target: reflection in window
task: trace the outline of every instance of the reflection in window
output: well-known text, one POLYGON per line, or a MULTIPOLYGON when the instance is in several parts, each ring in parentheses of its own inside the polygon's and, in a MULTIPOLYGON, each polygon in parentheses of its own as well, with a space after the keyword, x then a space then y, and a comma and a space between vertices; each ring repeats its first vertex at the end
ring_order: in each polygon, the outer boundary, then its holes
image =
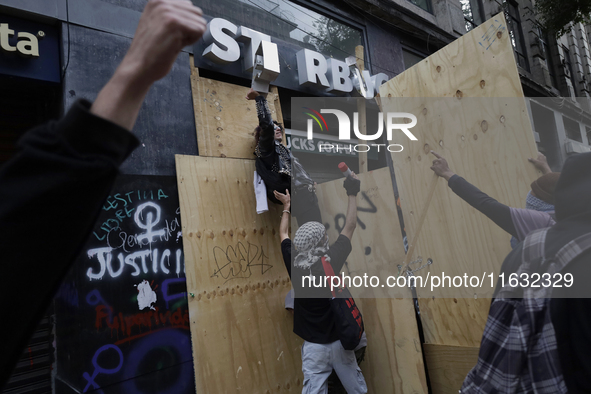
POLYGON ((431 1, 429 0, 408 0, 408 1, 417 6, 421 8, 430 13, 432 13, 431 1))
POLYGON ((461 5, 465 21, 466 31, 469 31, 473 29, 484 21, 482 9, 480 2, 480 0, 460 0, 461 5))
POLYGON ((507 22, 516 59, 518 65, 528 71, 529 71, 529 66, 525 49, 525 45, 517 3, 516 3, 511 0, 505 0, 505 15, 507 22))
POLYGON ((237 25, 247 27, 269 35, 274 38, 289 42, 295 43, 299 46, 319 52, 326 56, 342 60, 355 54, 355 47, 363 44, 361 31, 330 18, 286 0, 191 0, 202 9, 206 15, 214 15, 222 17, 237 25))

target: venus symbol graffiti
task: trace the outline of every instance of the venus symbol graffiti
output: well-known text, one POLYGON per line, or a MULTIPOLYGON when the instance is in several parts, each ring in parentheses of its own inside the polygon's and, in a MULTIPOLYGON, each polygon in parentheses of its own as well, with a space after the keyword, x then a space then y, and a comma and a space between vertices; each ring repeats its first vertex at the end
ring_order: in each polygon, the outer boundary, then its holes
POLYGON ((55 298, 56 330, 55 393, 67 393, 195 393, 191 347, 178 193, 175 177, 143 176, 121 176, 106 200, 91 236, 55 298))

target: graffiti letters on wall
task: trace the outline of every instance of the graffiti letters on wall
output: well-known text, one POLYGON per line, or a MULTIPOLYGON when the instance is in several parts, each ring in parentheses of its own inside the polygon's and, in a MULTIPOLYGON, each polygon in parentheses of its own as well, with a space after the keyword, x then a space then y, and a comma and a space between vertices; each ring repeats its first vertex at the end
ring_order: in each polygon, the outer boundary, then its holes
POLYGON ((194 383, 180 217, 180 212, 176 178, 151 176, 121 176, 106 200, 91 236, 55 298, 56 312, 56 393, 87 392, 110 393, 195 393, 194 383))

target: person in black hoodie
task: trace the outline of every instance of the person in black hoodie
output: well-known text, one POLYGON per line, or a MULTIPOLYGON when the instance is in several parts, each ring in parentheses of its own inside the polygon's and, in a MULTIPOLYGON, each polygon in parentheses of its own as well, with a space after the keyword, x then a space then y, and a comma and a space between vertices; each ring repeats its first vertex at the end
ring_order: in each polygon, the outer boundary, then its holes
MULTIPOLYGON (((531 351, 547 336, 528 340, 533 334, 521 330, 518 342, 510 342, 516 335, 515 329, 523 322, 511 320, 511 313, 508 309, 504 319, 499 319, 503 314, 492 315, 495 302, 501 300, 506 306, 519 301, 497 298, 493 302, 483 337, 478 364, 468 375, 461 392, 488 392, 483 386, 500 388, 509 385, 520 387, 531 383, 531 377, 540 377, 540 372, 550 364, 558 367, 550 371, 558 377, 546 380, 556 385, 545 387, 546 392, 568 392, 572 393, 591 392, 591 287, 591 249, 572 248, 572 254, 582 252, 568 262, 559 273, 563 276, 572 275, 572 285, 568 286, 568 281, 557 281, 552 276, 551 299, 543 298, 537 300, 538 305, 542 305, 551 323, 550 333, 554 332, 542 353, 547 352, 548 358, 542 359, 531 351), (510 353, 521 346, 522 342, 528 345, 528 365, 525 369, 530 375, 524 377, 522 367, 510 353), (500 377, 513 376, 512 381, 500 377), (513 328, 505 331, 504 326, 513 328), (538 360, 544 364, 537 365, 538 360)), ((555 190, 555 211, 557 223, 548 229, 545 236, 543 252, 546 258, 555 256, 559 250, 577 238, 591 233, 591 152, 570 157, 565 163, 555 190)), ((524 267, 524 262, 531 262, 524 250, 525 240, 509 254, 503 263, 501 271, 506 279, 524 267)), ((541 266, 545 271, 548 266, 541 266)))
POLYGON ((300 163, 281 142, 284 131, 283 127, 272 119, 270 110, 265 96, 251 88, 247 94, 246 100, 255 100, 259 124, 255 130, 255 136, 256 146, 255 151, 257 172, 264 182, 267 190, 267 198, 275 204, 281 204, 274 195, 275 191, 282 193, 287 189, 293 195, 292 208, 292 214, 297 220, 299 225, 312 221, 322 222, 321 215, 315 190, 316 184, 300 163))
POLYGON ((198 40, 205 33, 206 23, 201 10, 189 1, 169 0, 153 0, 148 2, 141 17, 131 46, 113 76, 101 90, 93 104, 85 100, 76 101, 62 120, 44 125, 27 132, 19 142, 20 152, 0 169, 0 253, 4 270, 0 280, 0 299, 4 300, 3 313, 6 318, 0 326, 0 336, 3 340, 0 356, 0 391, 8 379, 41 314, 45 311, 55 291, 85 242, 118 173, 118 167, 140 143, 131 132, 144 99, 153 83, 167 75, 182 49, 198 40))

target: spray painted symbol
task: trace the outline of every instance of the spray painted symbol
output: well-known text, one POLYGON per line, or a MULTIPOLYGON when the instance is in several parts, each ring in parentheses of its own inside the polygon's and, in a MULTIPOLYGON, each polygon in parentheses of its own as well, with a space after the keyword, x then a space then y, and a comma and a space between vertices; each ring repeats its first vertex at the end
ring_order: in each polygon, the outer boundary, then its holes
POLYGON ((92 363, 95 368, 91 377, 87 372, 83 372, 83 376, 87 381, 88 383, 83 391, 85 394, 88 390, 91 385, 95 389, 99 389, 98 393, 102 393, 104 394, 100 387, 94 380, 99 373, 108 374, 114 374, 120 371, 123 364, 123 355, 121 350, 115 345, 109 344, 103 346, 97 350, 94 356, 93 355, 92 363), (98 365, 98 359, 99 355, 109 349, 114 349, 118 353, 119 357, 119 363, 116 368, 109 369, 105 369, 98 365))

